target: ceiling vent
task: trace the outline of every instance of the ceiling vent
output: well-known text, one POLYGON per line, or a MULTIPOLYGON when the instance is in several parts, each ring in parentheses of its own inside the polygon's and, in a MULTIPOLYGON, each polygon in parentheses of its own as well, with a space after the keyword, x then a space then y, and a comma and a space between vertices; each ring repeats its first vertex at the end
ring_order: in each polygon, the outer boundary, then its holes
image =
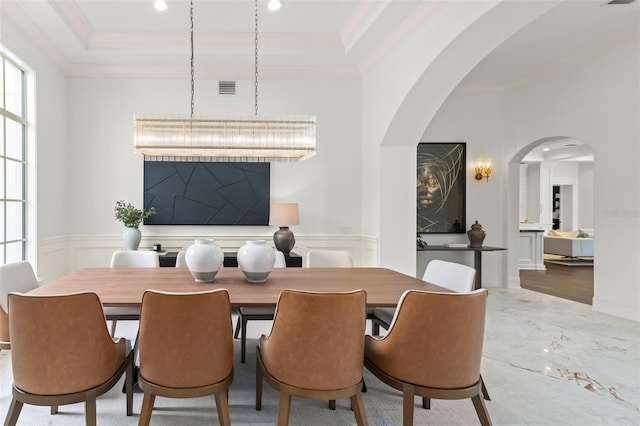
POLYGON ((223 80, 219 81, 219 95, 236 95, 236 81, 221 81, 223 80))
POLYGON ((607 3, 609 4, 615 5, 620 4, 629 4, 635 2, 635 0, 612 0, 607 3))

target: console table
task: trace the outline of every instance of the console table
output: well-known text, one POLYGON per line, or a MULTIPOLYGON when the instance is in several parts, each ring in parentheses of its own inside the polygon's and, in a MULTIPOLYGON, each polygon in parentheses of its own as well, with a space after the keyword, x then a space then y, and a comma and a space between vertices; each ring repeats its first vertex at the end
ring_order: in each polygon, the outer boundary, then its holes
POLYGON ((486 251, 488 252, 493 251, 501 251, 506 250, 506 248, 487 246, 476 248, 468 247, 450 247, 442 245, 428 245, 423 248, 417 248, 418 251, 474 251, 474 267, 476 271, 475 289, 482 288, 482 253, 486 251))
MULTIPOLYGON (((175 267, 178 252, 168 252, 165 254, 160 254, 159 257, 161 267, 175 267)), ((285 255, 285 260, 287 267, 302 267, 302 256, 296 253, 292 252, 288 255, 285 255)), ((237 258, 237 252, 225 252, 223 265, 226 267, 238 267, 237 258)))

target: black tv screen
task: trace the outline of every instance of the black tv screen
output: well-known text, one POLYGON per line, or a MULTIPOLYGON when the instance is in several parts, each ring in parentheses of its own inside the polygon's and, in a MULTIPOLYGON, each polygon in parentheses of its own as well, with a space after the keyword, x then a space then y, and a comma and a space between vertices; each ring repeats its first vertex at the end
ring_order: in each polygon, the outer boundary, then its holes
POLYGON ((144 225, 268 225, 270 201, 270 163, 197 162, 180 162, 144 161, 144 205, 146 210, 154 207, 158 213, 144 220, 144 225))

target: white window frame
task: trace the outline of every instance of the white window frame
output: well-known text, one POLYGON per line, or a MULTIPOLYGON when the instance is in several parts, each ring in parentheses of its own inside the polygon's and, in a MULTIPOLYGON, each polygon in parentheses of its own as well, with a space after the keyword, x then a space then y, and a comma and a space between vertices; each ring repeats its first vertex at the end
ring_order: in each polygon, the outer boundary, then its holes
MULTIPOLYGON (((23 201, 23 230, 22 237, 17 240, 11 240, 11 242, 22 241, 22 259, 9 259, 9 261, 20 260, 29 260, 36 268, 36 249, 35 226, 36 222, 35 195, 35 149, 31 149, 35 146, 35 132, 34 128, 35 104, 34 88, 35 84, 34 73, 14 55, 0 45, 0 65, 3 69, 1 83, 5 89, 6 80, 5 65, 8 61, 22 72, 22 118, 4 109, 5 105, 5 98, 0 106, 0 119, 5 120, 12 120, 24 126, 23 141, 23 201)), ((7 228, 12 225, 7 223, 6 208, 6 187, 0 199, 5 202, 5 210, 0 226, 4 227, 4 237, 0 242, 3 246, 7 244, 7 228)), ((6 246, 0 258, 0 264, 8 263, 6 246)), ((6 124, 3 131, 1 143, 6 143, 6 124)), ((6 162, 6 146, 0 158, 1 161, 6 162)), ((6 167, 4 167, 4 183, 6 186, 6 167)), ((7 90, 2 90, 3 97, 7 90)))

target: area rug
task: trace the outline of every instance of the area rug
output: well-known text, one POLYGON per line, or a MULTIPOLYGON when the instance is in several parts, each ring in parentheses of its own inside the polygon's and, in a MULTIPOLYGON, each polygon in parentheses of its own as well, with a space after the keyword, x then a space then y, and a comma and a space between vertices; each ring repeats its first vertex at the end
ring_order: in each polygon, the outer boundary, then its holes
POLYGON ((555 259, 551 260, 545 260, 545 263, 549 263, 561 265, 566 266, 593 266, 593 259, 555 259))

